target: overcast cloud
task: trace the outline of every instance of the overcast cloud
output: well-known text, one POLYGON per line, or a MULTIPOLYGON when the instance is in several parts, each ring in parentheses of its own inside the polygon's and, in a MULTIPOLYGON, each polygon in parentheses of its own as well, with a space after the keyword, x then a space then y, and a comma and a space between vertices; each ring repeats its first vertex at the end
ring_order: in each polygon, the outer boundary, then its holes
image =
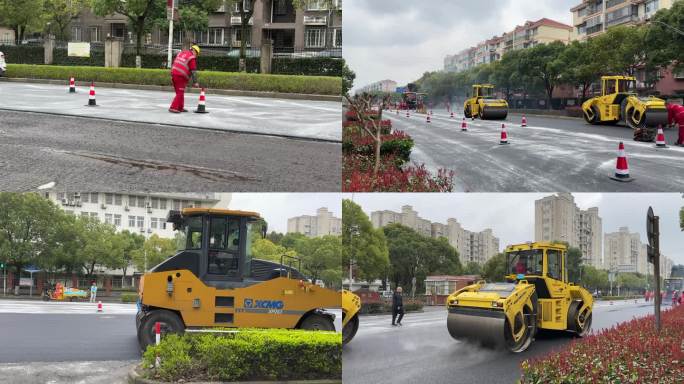
POLYGON ((350 66, 356 72, 355 89, 371 82, 386 79, 395 80, 401 85, 418 78, 425 72, 443 69, 444 56, 454 53, 512 29, 528 20, 533 21, 545 17, 568 24, 573 20, 570 9, 582 0, 482 0, 474 1, 452 0, 427 0, 415 1, 393 0, 345 0, 343 24, 344 38, 344 55, 350 66))
POLYGON ((274 231, 283 233, 287 233, 287 218, 304 215, 315 215, 318 208, 325 207, 332 212, 335 217, 341 217, 341 195, 338 193, 233 193, 229 208, 232 209, 258 212, 267 221, 269 228, 269 232, 274 231))
MULTIPOLYGON (((503 194, 471 193, 440 194, 344 194, 344 198, 352 199, 363 208, 366 213, 378 210, 386 210, 401 211, 402 205, 412 205, 422 218, 435 222, 446 223, 448 218, 456 218, 465 229, 477 232, 490 227, 500 240, 501 247, 511 244, 534 240, 534 201, 550 194, 507 193, 503 194)), ((615 193, 602 194, 574 193, 576 204, 582 209, 597 206, 603 222, 603 233, 617 232, 619 227, 627 226, 631 232, 640 232, 642 243, 646 243, 645 217, 649 205, 653 207, 655 214, 660 216, 661 252, 678 264, 684 264, 684 236, 679 227, 679 210, 684 204, 684 200, 680 194, 648 194, 644 193, 624 194, 615 193)))

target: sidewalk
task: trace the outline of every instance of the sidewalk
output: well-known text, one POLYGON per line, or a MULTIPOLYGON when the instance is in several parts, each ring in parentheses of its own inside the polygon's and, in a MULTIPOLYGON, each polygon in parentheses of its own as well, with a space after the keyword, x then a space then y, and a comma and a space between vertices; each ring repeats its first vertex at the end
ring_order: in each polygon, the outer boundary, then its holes
POLYGON ((0 364, 0 384, 22 383, 33 384, 42 384, 46 383, 55 384, 88 383, 97 384, 123 384, 128 382, 127 376, 130 369, 138 361, 88 361, 84 362, 33 362, 0 364))

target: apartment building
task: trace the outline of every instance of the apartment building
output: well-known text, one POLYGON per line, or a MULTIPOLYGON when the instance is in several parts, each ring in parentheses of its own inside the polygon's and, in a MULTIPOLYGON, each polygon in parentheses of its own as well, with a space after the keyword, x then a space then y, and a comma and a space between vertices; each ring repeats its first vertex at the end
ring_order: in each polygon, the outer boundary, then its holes
MULTIPOLYGON (((331 8, 326 0, 308 0, 303 9, 296 9, 290 0, 244 0, 244 10, 249 13, 249 28, 245 37, 248 47, 259 49, 263 40, 268 39, 273 41, 274 52, 280 54, 306 51, 321 52, 327 56, 341 56, 342 38, 342 0, 335 0, 331 8)), ((174 41, 191 40, 203 46, 210 46, 239 48, 243 38, 238 3, 230 7, 225 4, 209 15, 208 30, 185 32, 174 30, 174 41)), ((127 18, 123 15, 115 14, 99 18, 87 9, 73 19, 71 26, 71 41, 103 42, 106 37, 118 37, 131 44, 136 41, 135 35, 128 26, 127 18)), ((143 40, 146 45, 165 45, 168 41, 168 33, 162 28, 156 27, 145 35, 143 40)))
POLYGON ((451 246, 458 250, 460 261, 464 263, 471 262, 484 263, 499 252, 499 240, 493 233, 491 229, 475 232, 464 229, 456 219, 450 217, 446 223, 431 222, 420 217, 416 211, 409 205, 404 205, 401 212, 397 212, 389 210, 371 212, 371 223, 377 229, 393 223, 398 223, 413 229, 424 236, 434 238, 445 237, 451 246))
POLYGON ((358 89, 355 93, 357 94, 366 93, 392 93, 396 91, 397 87, 397 82, 390 80, 382 80, 367 85, 358 89))
POLYGON ((600 34, 610 27, 618 25, 633 25, 646 22, 660 9, 670 8, 674 0, 584 0, 579 4, 571 9, 573 16, 573 40, 583 40, 600 34))
POLYGON ((536 21, 528 21, 512 30, 503 34, 481 42, 454 55, 447 56, 444 60, 444 70, 448 72, 460 72, 481 64, 486 64, 500 60, 506 52, 533 47, 539 44, 549 43, 555 41, 561 41, 567 45, 571 40, 572 27, 554 20, 543 18, 536 21))
POLYGON ((620 227, 618 232, 608 233, 605 234, 604 265, 605 269, 621 272, 633 272, 646 273, 644 268, 645 264, 641 259, 646 262, 646 256, 644 244, 641 243, 640 234, 629 232, 629 227, 620 227))
POLYGON ((573 196, 569 193, 561 193, 556 195, 548 196, 535 201, 535 241, 565 241, 571 246, 579 248, 582 252, 583 263, 598 268, 603 268, 602 236, 602 220, 595 206, 586 210, 582 210, 575 204, 573 196))
POLYGON ((327 208, 323 207, 317 210, 315 216, 309 215, 305 215, 289 218, 288 220, 287 233, 301 233, 309 237, 315 237, 329 235, 341 235, 342 231, 342 223, 341 219, 336 217, 327 208))

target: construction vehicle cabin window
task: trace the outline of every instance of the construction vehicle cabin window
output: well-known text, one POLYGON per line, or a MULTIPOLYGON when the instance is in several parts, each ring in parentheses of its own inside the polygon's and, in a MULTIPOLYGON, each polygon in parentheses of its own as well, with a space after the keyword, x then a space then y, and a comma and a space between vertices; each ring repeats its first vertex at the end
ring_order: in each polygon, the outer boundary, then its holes
POLYGON ((240 224, 239 219, 235 218, 217 217, 210 218, 209 237, 208 266, 208 274, 228 276, 237 276, 239 272, 239 255, 240 233, 240 224))
POLYGON ((562 280, 561 271, 562 266, 561 263, 561 252, 557 250, 547 250, 548 269, 547 273, 548 277, 558 280, 562 280))
POLYGON ((517 274, 530 275, 542 275, 542 260, 543 252, 538 249, 533 250, 523 250, 507 253, 508 269, 507 274, 512 274, 519 275, 517 274))
POLYGON ((202 245, 202 219, 199 215, 195 217, 191 217, 186 220, 186 249, 201 249, 202 245))

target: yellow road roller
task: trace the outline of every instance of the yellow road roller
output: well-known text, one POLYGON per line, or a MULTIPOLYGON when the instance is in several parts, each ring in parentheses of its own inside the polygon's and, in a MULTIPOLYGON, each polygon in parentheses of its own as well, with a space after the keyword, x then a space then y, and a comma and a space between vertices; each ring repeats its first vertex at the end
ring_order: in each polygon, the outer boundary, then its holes
POLYGON ((447 298, 447 329, 454 339, 479 343, 487 347, 504 347, 510 351, 516 353, 525 351, 530 345, 538 329, 570 331, 581 337, 586 335, 591 328, 593 299, 590 293, 583 288, 568 282, 565 245, 559 243, 543 242, 535 242, 508 246, 505 250, 506 268, 506 282, 492 283, 481 281, 458 290, 447 298))
POLYGON ((342 328, 343 345, 346 344, 352 340, 358 330, 359 324, 359 312, 361 308, 361 301, 359 296, 347 290, 342 290, 342 308, 343 312, 342 317, 342 322, 343 330, 342 328))
POLYGON ((490 84, 477 84, 472 86, 472 97, 466 100, 464 104, 464 114, 466 118, 471 118, 478 117, 483 120, 488 119, 496 120, 499 119, 506 119, 508 112, 508 105, 507 101, 503 99, 499 99, 494 96, 494 86, 490 84))
POLYGON ((341 331, 341 294, 337 291, 321 287, 308 281, 295 266, 299 261, 295 259, 288 262, 282 256, 280 263, 252 258, 251 244, 259 236, 265 236, 267 228, 257 212, 203 208, 186 208, 181 211, 170 211, 167 220, 184 235, 185 248, 142 275, 139 286, 138 311, 136 319, 138 341, 142 350, 155 341, 155 323, 160 322, 162 334, 201 330, 214 327, 248 328, 278 328, 341 331))
POLYGON ((634 77, 628 76, 602 76, 601 81, 601 95, 593 97, 582 104, 582 108, 585 120, 590 124, 613 124, 623 121, 626 125, 635 130, 635 139, 643 141, 651 141, 655 139, 657 126, 668 124, 666 104, 664 100, 652 96, 639 98, 636 94, 636 81, 634 77))

